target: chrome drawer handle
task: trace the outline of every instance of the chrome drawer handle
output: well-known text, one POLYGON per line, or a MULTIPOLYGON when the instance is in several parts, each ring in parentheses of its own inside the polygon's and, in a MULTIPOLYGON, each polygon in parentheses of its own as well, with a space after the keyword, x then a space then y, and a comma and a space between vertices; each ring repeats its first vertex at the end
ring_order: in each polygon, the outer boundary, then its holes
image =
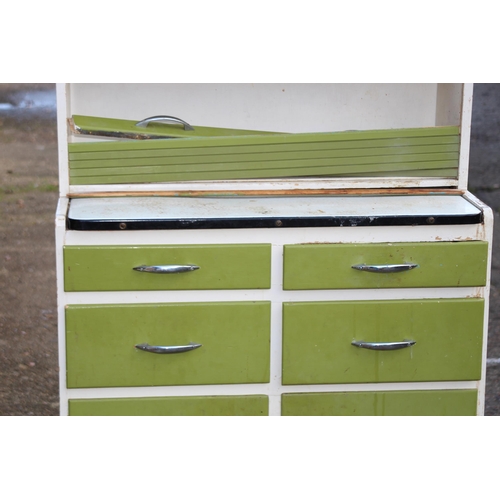
POLYGON ((362 348, 374 350, 394 350, 406 348, 415 345, 416 341, 387 342, 374 342, 352 341, 351 345, 362 348))
POLYGON ((189 343, 189 345, 179 346, 152 346, 146 343, 142 343, 144 344, 140 344, 133 346, 137 349, 142 350, 148 352, 162 354, 169 354, 180 353, 190 351, 198 348, 202 346, 202 344, 189 343))
POLYGON ((378 273, 393 273, 407 271, 418 267, 418 264, 410 264, 407 263, 403 264, 397 264, 371 265, 361 264, 357 265, 353 265, 352 268, 357 270, 378 273))
POLYGON ((194 271, 201 268, 199 266, 193 265, 157 265, 155 266, 138 266, 133 268, 133 270, 141 272, 155 273, 160 274, 171 274, 189 272, 194 271))
POLYGON ((184 129, 192 131, 194 128, 186 122, 181 119, 171 116, 161 115, 153 116, 140 121, 135 124, 135 126, 140 127, 147 127, 150 123, 157 122, 166 122, 180 124, 184 125, 184 129))

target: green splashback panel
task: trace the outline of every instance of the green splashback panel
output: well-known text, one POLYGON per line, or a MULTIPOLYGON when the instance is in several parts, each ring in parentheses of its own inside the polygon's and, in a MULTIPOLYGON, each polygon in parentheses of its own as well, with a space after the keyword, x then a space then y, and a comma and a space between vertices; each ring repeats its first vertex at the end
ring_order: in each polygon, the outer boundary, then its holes
POLYGON ((215 303, 184 303, 117 305, 71 305, 66 308, 67 387, 71 388, 98 387, 256 383, 269 382, 270 302, 220 302, 215 303), (170 346, 186 345, 192 342, 203 345, 192 351, 174 354, 155 354, 136 349, 135 344, 170 346))
POLYGON ((477 390, 422 390, 416 391, 348 392, 335 393, 283 394, 282 399, 282 415, 287 416, 443 416, 475 416, 477 412, 477 390))
POLYGON ((373 244, 328 244, 284 245, 284 290, 300 289, 337 289, 430 287, 484 286, 486 282, 488 242, 483 241, 452 242, 373 244), (374 265, 393 264, 419 264, 416 268, 406 271, 394 273, 375 273, 357 270, 351 267, 360 264, 374 265))
POLYGON ((431 127, 429 128, 377 130, 325 133, 250 135, 243 136, 137 141, 117 141, 69 144, 70 183, 75 184, 131 183, 285 177, 332 176, 439 176, 445 175, 457 176, 459 153, 459 127, 431 127))
POLYGON ((188 245, 128 246, 64 246, 65 282, 65 291, 156 290, 223 289, 265 289, 270 287, 271 245, 265 244, 232 245, 188 245), (146 265, 189 265, 200 266, 196 271, 176 274, 156 274, 134 271, 134 267, 146 265))
POLYGON ((132 398, 73 400, 69 400, 69 416, 75 416, 264 416, 268 415, 268 397, 264 395, 252 395, 250 396, 217 396, 132 398))
POLYGON ((283 307, 283 384, 309 384, 438 381, 457 380, 479 380, 481 375, 484 299, 445 299, 320 302, 286 302, 283 307), (411 340, 417 342, 413 346, 397 350, 379 351, 356 347, 350 344, 353 340, 367 342, 396 342, 411 340))

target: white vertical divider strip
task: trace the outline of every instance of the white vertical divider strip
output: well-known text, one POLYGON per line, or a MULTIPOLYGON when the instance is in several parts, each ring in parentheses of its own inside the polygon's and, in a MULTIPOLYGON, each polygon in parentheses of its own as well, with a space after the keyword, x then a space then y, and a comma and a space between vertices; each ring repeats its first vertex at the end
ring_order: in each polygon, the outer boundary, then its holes
POLYGON ((486 239, 489 243, 488 248, 488 259, 486 285, 484 292, 484 307, 483 340, 482 367, 481 378, 478 391, 478 415, 484 415, 485 411, 486 374, 487 360, 487 346, 489 322, 489 309, 490 287, 491 274, 493 229, 493 212, 489 207, 485 207, 484 211, 484 215, 486 235, 486 239))
POLYGON ((60 415, 65 416, 68 414, 68 403, 65 374, 66 372, 66 356, 65 333, 65 305, 64 278, 63 248, 65 241, 66 227, 66 215, 69 201, 68 198, 60 198, 58 204, 56 212, 55 223, 56 257, 57 280, 58 312, 58 327, 59 349, 58 353, 59 367, 59 387, 60 415))
POLYGON ((58 83, 56 86, 57 123, 58 151, 59 173, 59 192, 61 197, 66 197, 69 192, 69 171, 68 164, 69 159, 68 154, 68 146, 67 115, 69 107, 69 87, 65 84, 58 83))
POLYGON ((269 402, 269 416, 277 416, 281 415, 281 381, 282 359, 282 294, 281 294, 283 279, 283 246, 280 244, 273 244, 271 258, 271 340, 270 379, 269 402))
POLYGON ((482 230, 483 234, 477 234, 478 239, 485 239, 488 243, 488 257, 487 268, 486 285, 483 289, 484 305, 483 334, 482 359, 481 378, 478 384, 478 400, 477 415, 484 415, 485 409, 486 376, 487 360, 487 346, 489 323, 489 302, 490 292, 491 270, 492 265, 493 231, 494 217, 492 209, 485 204, 471 193, 466 191, 464 197, 479 208, 483 210, 484 223, 479 226, 478 232, 482 230))
POLYGON ((473 83, 467 83, 463 85, 463 95, 461 119, 460 136, 459 174, 459 178, 458 189, 467 190, 469 163, 470 141, 472 113, 473 89, 473 83))

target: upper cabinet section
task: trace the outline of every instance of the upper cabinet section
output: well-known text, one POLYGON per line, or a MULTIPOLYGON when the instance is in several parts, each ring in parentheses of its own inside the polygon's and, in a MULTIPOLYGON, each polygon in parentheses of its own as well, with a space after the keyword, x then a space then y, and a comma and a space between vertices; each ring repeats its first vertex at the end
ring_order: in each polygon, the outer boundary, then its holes
POLYGON ((269 131, 287 133, 336 132, 351 130, 363 130, 444 126, 450 125, 459 126, 462 103, 462 84, 430 84, 70 84, 70 99, 71 111, 67 116, 75 115, 96 116, 137 121, 155 115, 172 115, 197 126, 269 131))
POLYGON ((95 191, 167 191, 206 190, 210 191, 329 190, 338 188, 397 187, 466 187, 472 94, 472 84, 243 84, 58 84, 58 104, 62 195, 95 191))

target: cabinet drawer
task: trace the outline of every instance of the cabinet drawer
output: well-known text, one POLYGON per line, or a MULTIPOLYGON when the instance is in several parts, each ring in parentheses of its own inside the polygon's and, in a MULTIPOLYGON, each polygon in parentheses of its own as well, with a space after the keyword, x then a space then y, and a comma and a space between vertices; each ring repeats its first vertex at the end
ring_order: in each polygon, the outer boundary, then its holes
POLYGON ((355 383, 462 380, 479 380, 481 375, 481 365, 484 299, 437 299, 433 300, 362 301, 303 303, 285 303, 283 309, 283 384, 355 383), (412 346, 395 350, 373 350, 352 345, 353 341, 375 343, 416 341, 412 346))
POLYGON ((69 400, 69 416, 76 416, 263 416, 268 415, 268 397, 264 395, 252 395, 250 396, 226 396, 172 397, 138 398, 98 399, 80 400, 69 400))
POLYGON ((74 305, 66 308, 67 387, 72 388, 95 387, 176 385, 208 384, 261 383, 269 382, 270 303, 265 302, 193 303, 118 305, 74 305), (185 352, 162 354, 137 349, 135 345, 148 344, 152 346, 189 346, 191 342, 202 346, 185 352))
MULTIPOLYGON (((64 246, 64 262, 65 268, 64 279, 66 291, 107 291, 130 290, 178 290, 201 289, 264 289, 270 287, 271 244, 246 244, 244 245, 193 245, 129 246, 64 246), (163 271, 168 266, 195 266, 199 268, 188 272, 141 272, 133 269, 142 266, 163 266, 163 271)), ((176 270, 181 271, 186 267, 176 270)))
POLYGON ((373 392, 346 392, 336 393, 282 394, 282 415, 287 416, 475 416, 477 412, 477 390, 430 390, 428 391, 395 391, 373 392))
POLYGON ((467 242, 403 243, 365 244, 330 244, 286 245, 284 249, 284 289, 349 289, 372 288, 429 287, 485 286, 486 282, 488 242, 483 241, 467 242), (376 270, 366 271, 352 268, 361 265, 383 267, 376 270), (386 266, 417 265, 410 269, 386 266))

